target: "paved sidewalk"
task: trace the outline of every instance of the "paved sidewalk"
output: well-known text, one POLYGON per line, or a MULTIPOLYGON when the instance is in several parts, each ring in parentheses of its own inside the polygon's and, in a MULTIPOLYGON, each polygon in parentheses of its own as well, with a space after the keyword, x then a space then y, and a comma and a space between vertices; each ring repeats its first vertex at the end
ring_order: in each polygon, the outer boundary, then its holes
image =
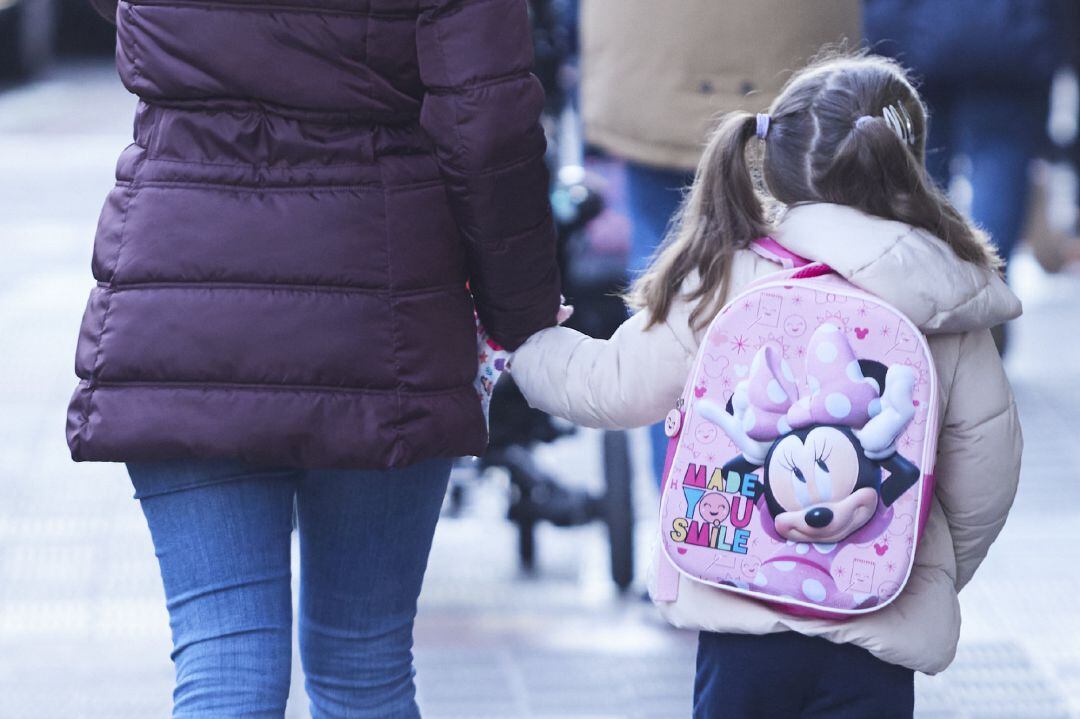
MULTIPOLYGON (((121 467, 71 464, 63 439, 64 410, 73 385, 74 342, 87 291, 92 234, 117 154, 129 140, 133 103, 107 64, 61 70, 33 85, 0 93, 0 310, 0 398, 0 719, 143 719, 168 715, 171 680, 168 628, 154 557, 143 521, 121 467)), ((521 577, 516 565, 513 529, 501 519, 506 499, 504 480, 494 476, 472 488, 464 516, 440 523, 416 631, 420 699, 428 719, 662 719, 688 716, 695 637, 664 627, 639 594, 619 599, 608 580, 603 528, 541 529, 538 577, 521 577)), ((988 561, 962 597, 965 620, 959 657, 948 673, 918 680, 919 719, 1080 717, 1080 618, 1073 593, 1080 591, 1080 450, 1074 428, 1080 425, 1080 280, 1046 277, 1022 258, 1014 275, 1028 312, 1016 326, 1008 366, 1021 408, 1027 444, 1023 483, 1015 512, 988 561)), ((596 480, 597 436, 585 433, 543 451, 540 461, 587 485, 596 480)), ((306 716, 301 680, 297 672, 289 717, 306 716)), ((641 485, 639 515, 651 516, 653 499, 641 485)), ((648 529, 643 522, 639 545, 646 546, 648 529)))

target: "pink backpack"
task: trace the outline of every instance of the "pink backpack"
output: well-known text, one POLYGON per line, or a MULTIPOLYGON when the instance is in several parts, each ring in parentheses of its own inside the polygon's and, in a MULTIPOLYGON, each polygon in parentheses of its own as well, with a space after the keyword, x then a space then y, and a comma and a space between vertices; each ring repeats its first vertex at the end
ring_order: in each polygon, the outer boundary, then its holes
POLYGON ((910 320, 878 298, 853 286, 822 264, 809 264, 767 237, 753 244, 754 251, 788 268, 756 282, 732 299, 711 323, 703 339, 683 395, 665 421, 669 444, 661 504, 661 534, 656 601, 674 601, 681 577, 764 601, 790 613, 840 619, 881 609, 899 595, 911 573, 916 546, 930 510, 938 423, 937 379, 926 340, 910 320))

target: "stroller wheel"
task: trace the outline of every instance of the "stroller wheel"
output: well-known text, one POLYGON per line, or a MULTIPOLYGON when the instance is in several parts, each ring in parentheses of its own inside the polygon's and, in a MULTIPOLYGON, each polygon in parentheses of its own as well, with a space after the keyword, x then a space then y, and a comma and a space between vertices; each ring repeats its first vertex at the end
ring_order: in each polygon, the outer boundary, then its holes
POLYGON ((524 572, 531 573, 535 567, 535 530, 538 519, 535 503, 535 492, 537 481, 529 452, 521 448, 513 447, 508 450, 492 452, 492 459, 497 459, 497 464, 503 466, 509 471, 511 484, 511 502, 508 517, 516 526, 518 531, 518 546, 520 566, 524 572))
POLYGON ((516 521, 519 534, 519 543, 518 543, 520 566, 523 571, 530 574, 535 568, 535 522, 530 519, 520 518, 516 521))
POLYGON ((633 532, 632 473, 628 435, 622 431, 606 431, 603 437, 603 460, 606 489, 604 497, 604 519, 608 527, 612 578, 621 591, 627 589, 633 580, 633 532))

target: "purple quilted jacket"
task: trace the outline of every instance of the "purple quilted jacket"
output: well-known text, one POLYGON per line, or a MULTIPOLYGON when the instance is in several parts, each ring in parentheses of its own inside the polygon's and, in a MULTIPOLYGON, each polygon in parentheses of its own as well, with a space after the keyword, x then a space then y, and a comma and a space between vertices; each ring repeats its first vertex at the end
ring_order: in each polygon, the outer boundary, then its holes
POLYGON ((485 444, 484 419, 472 385, 477 369, 473 305, 494 337, 510 348, 554 321, 560 295, 541 126, 542 89, 529 72, 532 56, 525 0, 122 0, 93 0, 118 23, 118 69, 125 86, 139 97, 133 144, 123 152, 98 226, 93 257, 94 287, 84 317, 75 361, 79 382, 68 413, 68 442, 75 460, 130 461, 199 457, 304 467, 400 467, 431 457, 481 453, 485 444))

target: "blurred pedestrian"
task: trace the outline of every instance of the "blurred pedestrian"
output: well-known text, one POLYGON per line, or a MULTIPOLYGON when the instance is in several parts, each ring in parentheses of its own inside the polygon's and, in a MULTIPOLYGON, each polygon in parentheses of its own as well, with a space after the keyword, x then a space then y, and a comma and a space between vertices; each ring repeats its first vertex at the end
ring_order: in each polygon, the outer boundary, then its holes
MULTIPOLYGON (((895 57, 914 73, 930 113, 926 163, 933 178, 946 189, 957 170, 956 158, 964 157, 971 188, 971 218, 988 233, 1003 260, 1009 261, 1022 233, 1030 199, 1029 169, 1034 156, 1046 147, 1049 95, 1053 74, 1067 62, 1065 0, 864 0, 864 37, 875 52, 895 57)), ((1000 347, 1005 348, 1004 327, 996 331, 1000 347)))
POLYGON ((97 230, 92 289, 75 360, 80 381, 70 405, 67 438, 75 460, 126 462, 159 558, 173 638, 176 670, 174 717, 283 717, 291 672, 290 537, 295 503, 300 539, 299 643, 313 717, 416 717, 411 650, 413 617, 453 456, 482 453, 487 435, 480 401, 472 386, 478 370, 473 305, 493 338, 510 349, 555 320, 560 295, 540 117, 544 93, 529 72, 532 60, 528 12, 522 0, 384 0, 374 5, 337 2, 93 2, 118 25, 117 63, 122 81, 138 98, 134 143, 123 152, 97 230))
MULTIPOLYGON (((626 199, 633 226, 629 272, 633 278, 647 267, 692 177, 706 140, 720 113, 768 105, 793 70, 808 61, 824 44, 856 40, 860 37, 859 0, 821 0, 793 3, 786 0, 684 0, 660 3, 653 0, 583 0, 581 15, 582 112, 587 142, 626 162, 626 199)), ((657 478, 661 475, 667 439, 660 424, 650 428, 653 463, 657 478)))
POLYGON ((1072 0, 1064 3, 1064 21, 1062 35, 1066 40, 1067 64, 1056 72, 1051 83, 1048 125, 1049 148, 1047 152, 1034 162, 1031 171, 1029 209, 1024 231, 1024 239, 1030 247, 1032 255, 1046 273, 1056 273, 1067 267, 1080 266, 1080 180, 1080 142, 1077 135, 1080 122, 1080 84, 1077 79, 1080 68, 1080 2, 1072 0))
POLYGON ((1050 82, 1054 73, 1066 62, 1063 0, 955 0, 945 3, 928 0, 865 0, 864 18, 865 38, 875 52, 898 58, 920 81, 920 91, 931 111, 926 155, 929 172, 944 187, 948 187, 957 156, 964 155, 970 162, 973 219, 987 231, 1003 259, 1008 260, 1019 237, 1026 210, 1029 160, 1045 145, 1050 82))
MULTIPOLYGON (((729 113, 710 139, 678 221, 657 257, 631 290, 635 313, 609 341, 591 339, 565 327, 550 328, 531 338, 512 357, 516 384, 536 407, 585 425, 619 429, 657 421, 671 410, 689 374, 703 331, 731 295, 781 267, 749 249, 753 239, 769 235, 791 253, 828 265, 850 282, 891 303, 926 333, 940 383, 941 426, 929 518, 906 588, 891 605, 838 622, 796 616, 725 590, 690 581, 680 582, 677 600, 657 604, 675 626, 700 629, 694 717, 911 717, 913 709, 913 670, 934 673, 945 669, 954 657, 961 624, 957 594, 972 577, 1005 522, 1018 482, 1021 441, 1016 405, 988 328, 1020 314, 1020 304, 998 275, 1000 259, 983 234, 965 221, 927 175, 924 165, 925 107, 899 66, 884 58, 868 56, 827 59, 794 75, 765 114, 729 113), (762 201, 762 192, 780 211, 774 222, 762 201)), ((829 483, 828 468, 815 481, 829 483)))

